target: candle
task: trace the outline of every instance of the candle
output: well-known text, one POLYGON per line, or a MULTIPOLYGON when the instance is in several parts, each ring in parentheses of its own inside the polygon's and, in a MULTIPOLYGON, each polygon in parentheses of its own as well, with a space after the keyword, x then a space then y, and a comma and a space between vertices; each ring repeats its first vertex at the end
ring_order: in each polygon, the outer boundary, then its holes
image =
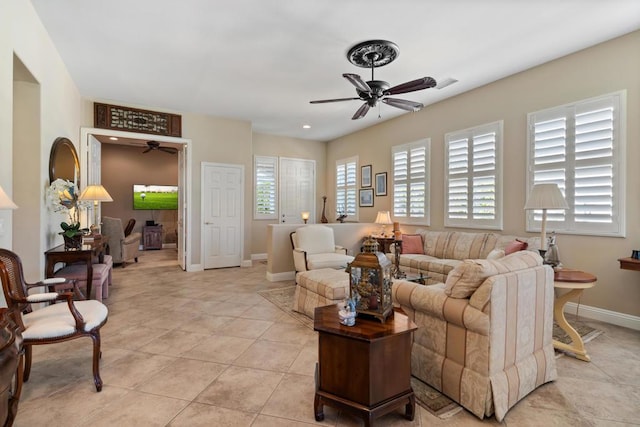
POLYGON ((393 231, 395 232, 399 230, 399 222, 394 222, 393 225, 393 231))

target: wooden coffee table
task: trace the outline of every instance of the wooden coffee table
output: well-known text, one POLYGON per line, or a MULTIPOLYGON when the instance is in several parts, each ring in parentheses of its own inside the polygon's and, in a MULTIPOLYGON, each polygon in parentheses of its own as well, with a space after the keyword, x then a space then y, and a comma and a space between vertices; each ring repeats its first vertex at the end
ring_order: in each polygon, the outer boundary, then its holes
POLYGON ((406 315, 396 312, 383 323, 378 320, 361 317, 356 317, 356 325, 351 327, 340 324, 338 314, 339 304, 315 308, 314 316, 314 330, 319 331, 319 358, 316 367, 316 390, 314 402, 315 421, 322 421, 324 417, 323 408, 325 404, 342 410, 363 419, 366 426, 372 426, 375 419, 405 404, 405 417, 411 421, 415 417, 415 397, 410 384, 412 332, 418 328, 406 315))

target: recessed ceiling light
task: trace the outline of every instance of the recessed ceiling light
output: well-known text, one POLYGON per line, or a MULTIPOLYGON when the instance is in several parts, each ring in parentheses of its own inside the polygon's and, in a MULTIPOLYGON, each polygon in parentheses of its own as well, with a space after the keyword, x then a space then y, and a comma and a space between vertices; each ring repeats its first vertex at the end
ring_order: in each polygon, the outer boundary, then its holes
POLYGON ((311 125, 306 124, 302 126, 304 130, 305 129, 310 129, 311 127, 311 125))
POLYGON ((118 139, 117 137, 111 137, 108 139, 115 141, 119 140, 118 139))

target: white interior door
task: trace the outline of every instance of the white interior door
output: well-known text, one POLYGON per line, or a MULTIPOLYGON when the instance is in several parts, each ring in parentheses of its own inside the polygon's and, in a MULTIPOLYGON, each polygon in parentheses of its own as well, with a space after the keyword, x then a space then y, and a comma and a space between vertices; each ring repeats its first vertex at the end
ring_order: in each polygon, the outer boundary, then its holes
POLYGON ((301 217, 301 212, 306 211, 310 212, 309 223, 316 223, 315 216, 316 212, 315 205, 315 161, 311 160, 286 158, 280 158, 279 174, 280 214, 279 223, 298 224, 304 223, 301 217))
POLYGON ((202 182, 201 189, 202 211, 202 229, 204 269, 240 266, 242 257, 242 233, 244 188, 243 184, 244 170, 243 165, 216 164, 203 162, 201 172, 202 182))

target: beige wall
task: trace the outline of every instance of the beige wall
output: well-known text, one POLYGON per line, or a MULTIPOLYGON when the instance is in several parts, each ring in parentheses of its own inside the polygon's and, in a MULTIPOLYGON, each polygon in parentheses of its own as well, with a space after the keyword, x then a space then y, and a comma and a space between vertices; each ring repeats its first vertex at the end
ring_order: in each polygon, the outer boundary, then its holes
MULTIPOLYGON (((57 137, 67 137, 77 145, 80 125, 81 98, 63 63, 31 5, 28 0, 0 0, 0 88, 0 184, 11 196, 19 187, 21 180, 31 180, 35 175, 37 182, 37 191, 30 191, 28 200, 15 211, 0 211, 0 218, 4 223, 4 232, 0 236, 0 247, 13 248, 13 242, 17 237, 35 239, 38 243, 23 249, 29 252, 20 254, 24 262, 28 264, 30 273, 27 279, 32 281, 41 278, 44 267, 44 250, 63 241, 58 234, 60 217, 49 212, 44 202, 44 192, 48 184, 48 164, 50 148, 57 137), (14 102, 13 87, 14 53, 39 85, 40 120, 39 129, 32 137, 36 140, 32 156, 17 159, 14 168, 14 139, 19 140, 22 135, 14 135, 14 102), (14 217, 21 214, 21 209, 39 209, 33 217, 37 219, 27 227, 12 231, 14 217)), ((19 129, 24 125, 19 122, 15 129, 19 129)), ((19 90, 17 94, 31 92, 19 90)), ((25 211, 25 216, 34 214, 25 211)))
MULTIPOLYGON (((316 164, 316 218, 321 218, 322 201, 321 196, 327 194, 325 185, 327 169, 326 164, 326 143, 322 142, 255 133, 253 135, 253 156, 272 156, 315 160, 316 164)), ((269 224, 277 224, 279 220, 252 220, 252 254, 266 254, 267 250, 267 230, 269 224)), ((253 203, 247 213, 253 217, 253 203)), ((253 195, 253 184, 252 186, 252 197, 253 195)), ((251 178, 253 181, 253 174, 251 178)))
POLYGON ((130 218, 136 219, 136 225, 134 231, 141 231, 147 220, 152 220, 163 225, 164 243, 175 243, 175 233, 177 218, 177 210, 157 210, 153 211, 141 210, 134 210, 132 196, 133 184, 154 185, 178 185, 178 156, 156 150, 142 154, 143 148, 112 144, 102 144, 101 157, 101 182, 115 201, 102 204, 102 216, 121 218, 124 226, 130 218))
MULTIPOLYGON (((566 266, 593 272, 599 279, 597 287, 584 293, 581 302, 586 305, 636 316, 640 316, 640 273, 620 269, 616 258, 629 256, 632 249, 640 249, 640 200, 636 186, 640 181, 640 170, 637 166, 640 154, 640 79, 640 31, 625 36, 548 63, 430 106, 417 113, 407 114, 329 143, 327 158, 328 166, 343 157, 359 155, 360 165, 373 164, 373 173, 391 171, 390 150, 393 145, 410 142, 427 137, 431 138, 431 198, 431 229, 444 230, 444 133, 499 120, 504 120, 504 233, 524 235, 525 226, 526 160, 527 113, 625 89, 627 90, 627 179, 626 201, 627 237, 623 238, 561 235, 557 238, 561 260, 566 266)), ((375 207, 361 209, 360 222, 373 221, 378 210, 391 210, 391 196, 375 198, 375 207)), ((327 186, 332 189, 335 184, 333 176, 328 174, 327 186)))

